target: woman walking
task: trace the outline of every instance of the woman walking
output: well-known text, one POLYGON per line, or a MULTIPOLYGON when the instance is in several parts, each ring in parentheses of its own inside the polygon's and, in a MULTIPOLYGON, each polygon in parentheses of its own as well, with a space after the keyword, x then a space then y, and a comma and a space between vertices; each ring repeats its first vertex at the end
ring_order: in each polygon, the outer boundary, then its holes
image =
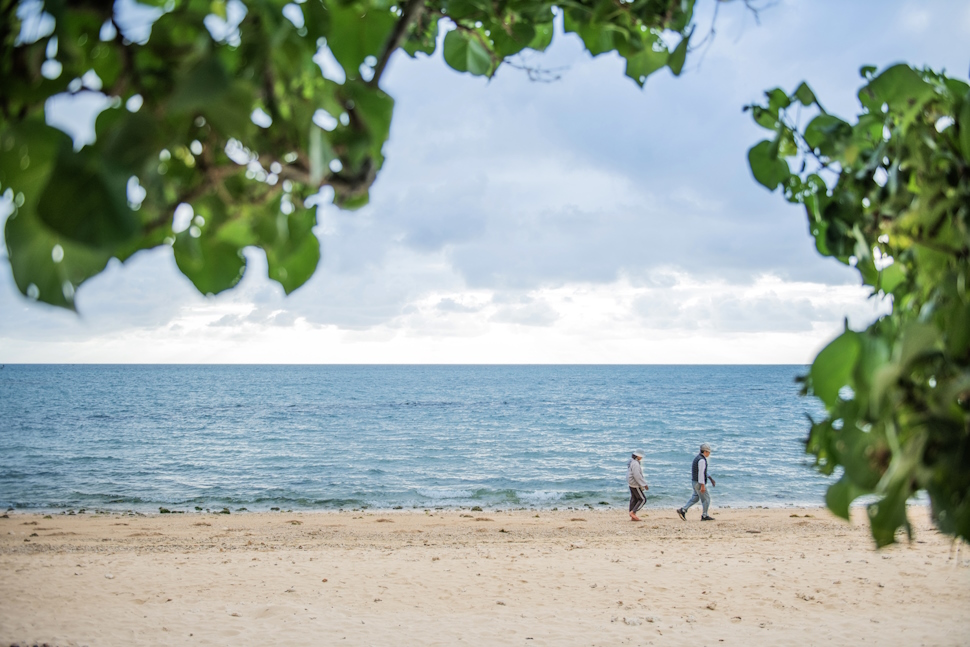
POLYGON ((638 451, 634 451, 628 463, 628 483, 631 493, 631 497, 629 507, 629 514, 632 521, 640 521, 640 519, 636 514, 643 506, 646 500, 644 492, 649 489, 646 481, 643 475, 640 461, 642 460, 643 454, 638 451))

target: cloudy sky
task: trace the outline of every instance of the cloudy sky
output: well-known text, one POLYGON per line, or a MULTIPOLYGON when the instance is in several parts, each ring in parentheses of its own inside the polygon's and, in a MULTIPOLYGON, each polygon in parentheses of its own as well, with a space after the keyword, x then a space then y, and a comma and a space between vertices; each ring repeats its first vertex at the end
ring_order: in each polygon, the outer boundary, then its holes
MULTIPOLYGON (((557 83, 533 83, 521 71, 503 67, 491 82, 450 71, 439 57, 394 58, 381 84, 397 101, 386 161, 367 207, 353 214, 322 206, 317 216, 324 260, 309 283, 288 298, 267 276, 263 252, 249 249, 246 275, 235 291, 203 298, 177 270, 169 247, 143 252, 84 284, 77 294, 78 315, 27 301, 17 293, 5 258, 0 266, 0 363, 34 362, 425 363, 806 363, 841 328, 845 315, 853 326, 865 326, 885 306, 869 301, 854 272, 816 254, 802 211, 755 184, 746 165, 746 150, 764 136, 741 109, 775 85, 790 90, 807 79, 828 110, 849 118, 857 113, 858 67, 906 61, 966 78, 970 61, 970 5, 965 2, 862 2, 781 0, 760 13, 760 24, 737 2, 720 7, 713 46, 690 57, 680 79, 662 70, 641 89, 623 75, 623 61, 613 54, 590 59, 575 36, 558 34, 549 52, 530 61, 563 72, 557 83)), ((700 30, 708 29, 713 1, 700 0, 700 30)))

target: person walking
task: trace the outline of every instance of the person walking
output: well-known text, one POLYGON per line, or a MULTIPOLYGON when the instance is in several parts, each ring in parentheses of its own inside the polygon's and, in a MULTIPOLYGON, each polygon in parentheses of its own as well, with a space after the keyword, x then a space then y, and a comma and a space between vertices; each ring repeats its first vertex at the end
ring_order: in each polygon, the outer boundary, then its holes
POLYGON ((640 521, 640 519, 636 514, 643 506, 646 500, 644 492, 649 489, 642 472, 641 463, 643 455, 640 451, 634 451, 628 463, 628 483, 631 493, 631 497, 629 507, 629 514, 632 521, 640 521))
POLYGON ((714 521, 713 517, 708 514, 710 503, 710 495, 705 485, 709 480, 712 487, 716 486, 715 479, 708 474, 709 465, 708 461, 711 451, 710 444, 704 443, 700 445, 700 453, 694 458, 691 469, 693 493, 686 505, 676 511, 682 520, 686 520, 686 511, 699 500, 702 504, 702 521, 714 521))

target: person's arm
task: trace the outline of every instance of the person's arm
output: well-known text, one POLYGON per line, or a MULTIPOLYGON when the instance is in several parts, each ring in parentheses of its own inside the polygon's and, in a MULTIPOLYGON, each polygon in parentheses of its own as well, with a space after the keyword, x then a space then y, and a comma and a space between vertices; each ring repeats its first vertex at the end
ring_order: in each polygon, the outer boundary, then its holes
POLYGON ((707 460, 705 457, 701 457, 701 459, 698 464, 698 480, 700 484, 700 492, 702 493, 706 491, 707 471, 707 460))

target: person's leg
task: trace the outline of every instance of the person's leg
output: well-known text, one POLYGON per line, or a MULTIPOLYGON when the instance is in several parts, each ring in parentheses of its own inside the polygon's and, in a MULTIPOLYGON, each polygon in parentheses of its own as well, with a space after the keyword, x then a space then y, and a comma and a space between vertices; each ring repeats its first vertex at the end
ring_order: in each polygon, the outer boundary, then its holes
POLYGON ((705 491, 700 493, 700 498, 702 505, 703 512, 703 516, 708 516, 708 512, 710 505, 710 496, 709 492, 705 487, 705 491))
POLYGON ((632 521, 640 521, 635 512, 640 509, 645 501, 645 498, 639 488, 635 488, 631 486, 630 488, 631 492, 631 497, 629 515, 632 521))
POLYGON ((643 490, 637 489, 637 492, 639 499, 633 511, 635 513, 639 511, 645 504, 645 495, 643 490))
POLYGON ((698 482, 693 482, 693 493, 691 497, 685 506, 681 509, 686 512, 690 507, 698 502, 700 498, 700 490, 698 482))

